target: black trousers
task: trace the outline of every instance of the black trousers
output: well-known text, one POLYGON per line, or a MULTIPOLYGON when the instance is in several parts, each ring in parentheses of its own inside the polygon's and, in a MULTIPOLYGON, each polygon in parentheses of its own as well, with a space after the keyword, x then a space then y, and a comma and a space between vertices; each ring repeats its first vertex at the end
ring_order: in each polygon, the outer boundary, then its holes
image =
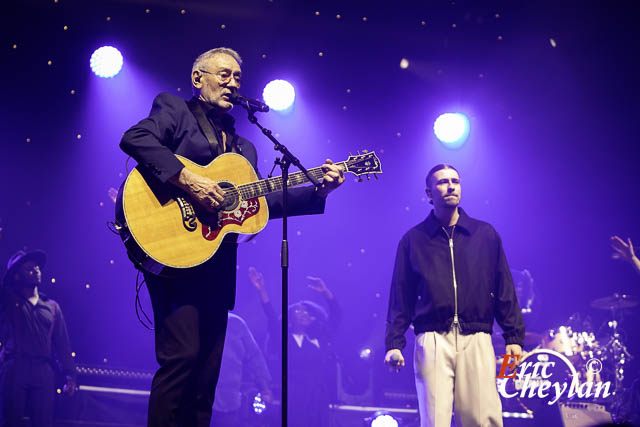
POLYGON ((39 359, 12 359, 4 362, 0 368, 0 427, 22 427, 26 426, 39 427, 53 427, 53 422, 55 387, 55 374, 51 364, 47 361, 39 359))
POLYGON ((154 313, 155 337, 155 354, 160 367, 154 375, 149 402, 148 427, 209 427, 211 418, 213 401, 220 368, 227 322, 228 301, 221 297, 220 287, 225 283, 216 283, 215 276, 204 274, 198 269, 199 273, 193 272, 178 279, 171 279, 145 274, 145 278, 150 295, 154 313))

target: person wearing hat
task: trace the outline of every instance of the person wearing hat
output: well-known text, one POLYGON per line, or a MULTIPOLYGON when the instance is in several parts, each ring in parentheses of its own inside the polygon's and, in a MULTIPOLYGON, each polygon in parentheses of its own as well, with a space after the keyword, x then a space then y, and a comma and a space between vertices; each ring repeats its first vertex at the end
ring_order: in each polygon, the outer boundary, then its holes
POLYGON ((69 396, 76 391, 75 367, 66 326, 59 304, 38 291, 42 278, 42 270, 46 262, 46 254, 41 251, 19 251, 9 259, 0 287, 0 427, 11 427, 24 425, 25 419, 30 418, 32 427, 48 427, 53 425, 55 387, 56 363, 60 365, 66 378, 64 390, 69 396))
MULTIPOLYGON (((308 288, 322 296, 328 309, 313 301, 301 300, 288 305, 288 395, 289 399, 288 414, 288 426, 322 427, 330 425, 329 403, 336 400, 337 383, 335 384, 337 356, 334 350, 333 340, 342 318, 342 312, 335 296, 320 277, 307 276, 308 288)), ((267 318, 268 338, 265 352, 270 361, 272 371, 281 378, 281 321, 276 314, 265 286, 263 274, 257 271, 254 267, 249 267, 249 278, 257 291, 267 318)))

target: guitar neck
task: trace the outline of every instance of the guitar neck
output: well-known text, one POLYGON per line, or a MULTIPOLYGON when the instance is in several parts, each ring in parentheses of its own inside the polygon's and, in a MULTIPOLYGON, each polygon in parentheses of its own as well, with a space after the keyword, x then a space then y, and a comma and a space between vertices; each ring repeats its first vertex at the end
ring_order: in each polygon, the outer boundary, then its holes
MULTIPOLYGON (((241 196, 244 200, 260 197, 275 192, 283 190, 283 180, 281 176, 259 180, 255 182, 239 185, 238 189, 241 196)), ((295 187, 309 182, 308 177, 302 172, 297 172, 289 174, 288 187, 295 187)), ((320 181, 324 175, 324 172, 321 167, 318 167, 307 170, 316 180, 320 181)), ((335 165, 346 172, 346 161, 335 163, 335 165)))

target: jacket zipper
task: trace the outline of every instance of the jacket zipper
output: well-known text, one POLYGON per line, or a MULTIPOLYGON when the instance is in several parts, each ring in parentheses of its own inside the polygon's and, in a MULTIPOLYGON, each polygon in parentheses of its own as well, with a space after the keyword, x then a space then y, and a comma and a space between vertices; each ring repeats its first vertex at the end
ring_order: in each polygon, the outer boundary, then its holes
POLYGON ((456 335, 459 324, 458 311, 457 288, 457 284, 455 270, 455 266, 453 246, 453 236, 455 229, 455 224, 452 228, 451 235, 449 235, 443 226, 443 229, 448 238, 449 242, 450 255, 451 259, 452 267, 452 273, 454 293, 454 313, 453 324, 456 335))

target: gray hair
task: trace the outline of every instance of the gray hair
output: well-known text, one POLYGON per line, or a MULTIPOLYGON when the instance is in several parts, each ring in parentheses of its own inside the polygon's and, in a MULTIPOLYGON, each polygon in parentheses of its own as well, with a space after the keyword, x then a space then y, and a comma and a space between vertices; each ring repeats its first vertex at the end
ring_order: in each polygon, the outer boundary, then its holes
POLYGON ((239 54, 234 50, 229 48, 223 47, 219 47, 207 51, 198 56, 194 62, 192 68, 192 73, 197 70, 203 67, 203 64, 212 57, 218 54, 224 54, 228 55, 232 57, 237 61, 239 65, 242 65, 242 60, 239 54))

